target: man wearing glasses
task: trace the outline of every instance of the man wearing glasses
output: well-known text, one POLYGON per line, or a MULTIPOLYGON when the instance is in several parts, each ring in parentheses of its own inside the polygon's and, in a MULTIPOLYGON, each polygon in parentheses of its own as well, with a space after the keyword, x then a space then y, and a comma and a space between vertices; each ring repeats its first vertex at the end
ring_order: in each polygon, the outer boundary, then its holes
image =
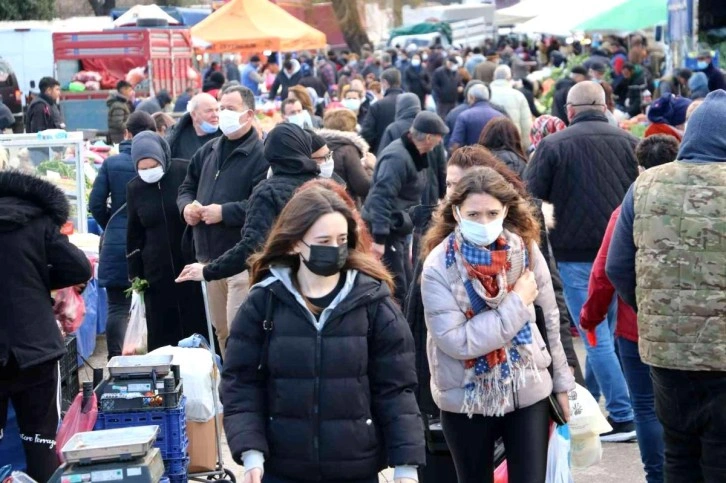
POLYGON ((629 441, 635 438, 632 409, 625 380, 614 349, 615 302, 611 305, 606 324, 600 324, 596 330, 597 344, 591 346, 579 325, 579 315, 586 299, 590 273, 612 212, 619 206, 626 192, 638 175, 637 162, 634 151, 638 140, 625 131, 610 125, 606 116, 605 92, 599 84, 585 80, 573 86, 568 94, 566 108, 570 126, 564 130, 546 137, 538 147, 525 173, 525 178, 532 196, 552 203, 555 208, 556 227, 550 234, 550 242, 563 280, 566 303, 583 339, 587 352, 586 375, 587 388, 597 400, 603 394, 613 431, 601 436, 602 441, 629 441))

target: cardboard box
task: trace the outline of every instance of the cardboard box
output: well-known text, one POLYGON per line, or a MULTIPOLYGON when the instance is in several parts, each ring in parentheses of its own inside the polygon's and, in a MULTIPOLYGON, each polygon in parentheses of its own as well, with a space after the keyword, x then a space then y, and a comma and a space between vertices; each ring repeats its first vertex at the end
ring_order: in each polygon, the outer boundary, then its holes
MULTIPOLYGON (((217 443, 215 433, 214 418, 204 423, 199 422, 187 421, 187 433, 189 441, 189 446, 188 451, 190 459, 189 470, 190 473, 197 472, 212 471, 216 470, 217 456, 217 443)), ((222 415, 219 413, 218 418, 220 434, 222 433, 222 415)))

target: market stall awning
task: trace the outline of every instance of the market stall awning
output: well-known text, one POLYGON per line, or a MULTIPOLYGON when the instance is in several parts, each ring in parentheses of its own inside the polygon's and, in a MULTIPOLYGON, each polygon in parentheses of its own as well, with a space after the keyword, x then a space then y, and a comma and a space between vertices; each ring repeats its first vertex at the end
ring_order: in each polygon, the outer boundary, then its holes
POLYGON ((625 0, 547 0, 547 10, 531 19, 514 27, 514 32, 548 34, 562 36, 567 36, 574 32, 578 31, 577 27, 584 22, 606 11, 623 2, 625 0))
POLYGON ((138 19, 155 19, 166 20, 169 25, 175 25, 181 23, 169 15, 157 5, 151 4, 153 5, 137 5, 129 9, 115 20, 113 23, 114 27, 132 26, 136 25, 138 19))
POLYGON ((509 7, 496 10, 496 21, 498 26, 518 25, 539 15, 545 11, 548 7, 547 2, 540 0, 523 0, 518 3, 509 7))
POLYGON ((610 31, 623 32, 630 32, 666 23, 668 17, 667 0, 627 0, 626 1, 578 25, 575 30, 589 32, 606 32, 610 31))
POLYGON ((211 44, 207 51, 216 52, 230 52, 253 53, 267 50, 276 51, 290 51, 323 48, 326 44, 325 34, 304 23, 276 5, 266 0, 232 0, 191 28, 192 36, 211 44))

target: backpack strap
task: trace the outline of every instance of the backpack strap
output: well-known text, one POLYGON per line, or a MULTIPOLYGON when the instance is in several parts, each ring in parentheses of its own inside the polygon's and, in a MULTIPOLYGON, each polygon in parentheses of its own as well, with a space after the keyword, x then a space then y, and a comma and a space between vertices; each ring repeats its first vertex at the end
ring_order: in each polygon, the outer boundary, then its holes
POLYGON ((261 352, 258 368, 259 372, 266 369, 271 335, 274 328, 273 316, 274 314, 274 295, 273 291, 268 289, 265 316, 262 324, 264 333, 264 340, 261 352))

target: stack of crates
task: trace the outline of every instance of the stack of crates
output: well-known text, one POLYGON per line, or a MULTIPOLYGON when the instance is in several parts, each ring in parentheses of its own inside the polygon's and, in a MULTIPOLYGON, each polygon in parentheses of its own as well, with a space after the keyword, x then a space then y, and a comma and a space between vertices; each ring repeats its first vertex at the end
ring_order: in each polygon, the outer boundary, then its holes
POLYGON ((176 408, 169 408, 147 409, 138 411, 108 412, 99 410, 96 424, 94 430, 123 428, 152 425, 159 425, 159 432, 154 446, 160 449, 165 468, 164 476, 168 478, 170 483, 185 483, 189 480, 187 475, 189 460, 187 452, 189 443, 186 429, 185 410, 186 398, 182 396, 180 403, 176 408))
POLYGON ((61 408, 64 413, 68 410, 73 401, 80 390, 78 367, 78 358, 77 341, 75 335, 68 335, 65 339, 66 354, 63 355, 59 362, 60 368, 61 398, 61 408))

